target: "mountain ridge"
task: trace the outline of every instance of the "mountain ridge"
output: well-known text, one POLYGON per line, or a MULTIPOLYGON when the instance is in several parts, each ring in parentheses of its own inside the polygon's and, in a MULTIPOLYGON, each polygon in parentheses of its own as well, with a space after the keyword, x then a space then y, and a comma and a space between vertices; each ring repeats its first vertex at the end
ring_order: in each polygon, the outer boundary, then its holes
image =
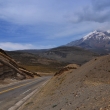
POLYGON ((40 57, 50 59, 56 61, 70 64, 71 63, 82 64, 88 61, 94 57, 99 56, 99 55, 95 53, 88 50, 83 49, 79 47, 71 46, 73 47, 65 46, 59 46, 61 47, 51 48, 53 49, 43 50, 44 51, 40 50, 39 51, 37 50, 26 50, 22 51, 24 50, 21 51, 24 52, 34 54, 40 56, 40 57))
POLYGON ((67 46, 74 46, 83 48, 89 50, 91 50, 98 53, 102 54, 106 54, 110 53, 110 32, 108 31, 94 30, 96 31, 94 31, 90 33, 78 40, 74 41, 71 42, 66 45, 67 46))

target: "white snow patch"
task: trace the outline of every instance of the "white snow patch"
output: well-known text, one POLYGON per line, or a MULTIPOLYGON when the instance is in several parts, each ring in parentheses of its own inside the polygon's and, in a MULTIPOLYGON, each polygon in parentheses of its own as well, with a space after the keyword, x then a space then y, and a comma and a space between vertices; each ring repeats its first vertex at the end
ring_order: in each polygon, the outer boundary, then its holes
MULTIPOLYGON (((103 40, 110 39, 110 36, 108 36, 102 31, 98 31, 96 30, 92 32, 83 37, 83 41, 84 41, 93 37, 95 39, 96 39, 100 40, 102 37, 103 40)), ((110 29, 109 31, 106 32, 110 33, 110 29)))
POLYGON ((87 39, 92 37, 93 34, 97 33, 96 29, 95 31, 91 32, 85 36, 84 35, 83 40, 87 40, 87 39))
POLYGON ((108 33, 110 33, 110 30, 107 30, 108 33))

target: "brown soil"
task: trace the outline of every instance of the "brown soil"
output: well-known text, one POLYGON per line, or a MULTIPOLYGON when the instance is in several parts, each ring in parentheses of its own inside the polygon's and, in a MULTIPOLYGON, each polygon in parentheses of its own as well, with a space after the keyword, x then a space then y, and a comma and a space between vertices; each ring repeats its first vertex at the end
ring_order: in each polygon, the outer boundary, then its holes
POLYGON ((46 85, 46 86, 42 88, 40 92, 36 94, 27 102, 22 106, 20 110, 110 110, 110 96, 109 98, 110 92, 110 55, 106 56, 100 57, 94 59, 77 69, 71 69, 62 73, 62 74, 54 76, 46 85))

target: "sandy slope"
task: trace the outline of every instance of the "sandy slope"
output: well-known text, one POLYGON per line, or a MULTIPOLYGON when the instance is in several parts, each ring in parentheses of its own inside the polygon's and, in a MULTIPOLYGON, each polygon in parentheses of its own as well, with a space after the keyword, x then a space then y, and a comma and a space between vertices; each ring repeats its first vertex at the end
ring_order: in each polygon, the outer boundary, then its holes
POLYGON ((85 64, 79 68, 77 69, 71 69, 67 71, 66 71, 62 74, 57 75, 53 77, 39 93, 34 95, 21 109, 22 110, 110 110, 110 96, 109 98, 110 92, 110 55, 106 56, 104 56, 102 57, 96 58, 85 64))

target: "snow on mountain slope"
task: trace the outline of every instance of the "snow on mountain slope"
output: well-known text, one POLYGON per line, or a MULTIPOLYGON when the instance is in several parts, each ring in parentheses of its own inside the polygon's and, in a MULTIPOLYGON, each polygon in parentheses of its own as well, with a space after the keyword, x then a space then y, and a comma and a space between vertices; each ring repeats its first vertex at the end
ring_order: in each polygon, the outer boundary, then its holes
POLYGON ((110 53, 110 30, 106 31, 105 31, 96 30, 88 34, 82 38, 78 40, 74 41, 71 42, 66 45, 69 46, 74 46, 81 47, 85 49, 90 49, 95 51, 96 52, 103 54, 104 52, 104 54, 107 53, 107 54, 110 53))
POLYGON ((110 33, 110 30, 107 30, 108 33, 110 33))
POLYGON ((83 37, 83 40, 86 40, 92 38, 99 40, 101 39, 105 40, 103 39, 110 39, 110 36, 106 34, 108 33, 109 35, 109 31, 106 32, 102 31, 98 31, 96 30, 83 37))

